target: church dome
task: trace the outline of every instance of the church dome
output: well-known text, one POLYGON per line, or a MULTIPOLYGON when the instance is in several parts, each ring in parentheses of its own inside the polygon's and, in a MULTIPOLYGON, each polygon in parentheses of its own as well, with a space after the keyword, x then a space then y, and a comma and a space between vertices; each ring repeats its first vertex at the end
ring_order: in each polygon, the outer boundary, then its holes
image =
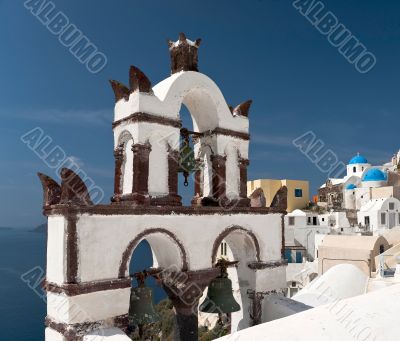
POLYGON ((367 164, 368 162, 368 160, 366 158, 359 154, 358 154, 352 158, 349 162, 349 164, 367 164))
POLYGON ((347 190, 352 190, 356 188, 357 188, 357 186, 353 184, 348 184, 346 187, 347 190))
POLYGON ((384 181, 386 180, 386 176, 384 172, 379 169, 375 168, 374 168, 367 171, 363 179, 363 181, 384 181))

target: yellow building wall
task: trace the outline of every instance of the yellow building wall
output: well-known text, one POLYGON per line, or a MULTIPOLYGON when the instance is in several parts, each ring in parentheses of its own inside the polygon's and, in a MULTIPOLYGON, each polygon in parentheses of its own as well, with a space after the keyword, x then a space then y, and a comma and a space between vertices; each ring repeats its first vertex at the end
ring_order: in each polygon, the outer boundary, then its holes
POLYGON ((289 213, 296 209, 304 209, 308 204, 310 200, 309 197, 309 182, 300 180, 290 180, 284 179, 286 180, 282 180, 282 186, 287 186, 288 190, 288 206, 287 210, 289 213), (302 197, 295 197, 295 189, 302 189, 302 197))
POLYGON ((287 186, 288 190, 288 206, 287 211, 291 212, 296 209, 303 209, 308 205, 309 201, 309 181, 283 179, 285 180, 269 179, 256 179, 258 180, 247 181, 247 195, 250 196, 252 192, 258 188, 262 188, 266 199, 266 206, 269 207, 278 190, 283 186, 287 186), (295 189, 301 189, 303 195, 301 198, 295 197, 295 189))

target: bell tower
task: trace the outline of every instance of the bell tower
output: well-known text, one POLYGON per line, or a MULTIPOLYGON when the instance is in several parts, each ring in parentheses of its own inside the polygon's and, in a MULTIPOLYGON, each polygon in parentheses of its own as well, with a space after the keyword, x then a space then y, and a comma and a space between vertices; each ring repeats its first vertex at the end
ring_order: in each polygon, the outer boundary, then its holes
POLYGON ((182 32, 177 41, 168 41, 171 63, 172 76, 153 87, 148 77, 137 67, 131 66, 129 74, 129 87, 112 79, 111 84, 115 97, 115 116, 113 125, 114 137, 115 175, 113 202, 125 202, 135 205, 170 206, 182 206, 181 199, 178 193, 178 171, 183 173, 187 180, 192 172, 195 181, 192 206, 250 206, 250 201, 247 197, 247 177, 249 136, 248 131, 248 118, 251 101, 246 101, 233 108, 226 103, 221 92, 212 80, 198 72, 198 50, 201 40, 190 41, 182 32), (182 103, 188 108, 193 120, 193 129, 181 128, 180 111, 182 103), (194 143, 194 151, 182 147, 190 138, 194 143), (187 155, 193 159, 188 162, 187 155))

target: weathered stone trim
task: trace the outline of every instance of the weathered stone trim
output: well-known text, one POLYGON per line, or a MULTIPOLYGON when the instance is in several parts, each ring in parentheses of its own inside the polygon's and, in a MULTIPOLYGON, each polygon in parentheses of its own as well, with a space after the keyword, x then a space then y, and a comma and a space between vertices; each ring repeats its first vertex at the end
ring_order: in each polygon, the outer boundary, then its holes
POLYGON ((259 243, 256 237, 253 232, 239 226, 234 226, 229 228, 228 228, 221 232, 215 240, 213 245, 211 258, 212 264, 215 264, 217 255, 220 245, 225 238, 230 234, 233 232, 241 232, 248 235, 252 240, 255 248, 256 254, 256 258, 260 263, 260 248, 259 243))
MULTIPOLYGON (((106 326, 106 322, 104 321, 87 322, 83 323, 70 324, 62 323, 54 321, 51 317, 47 316, 45 319, 45 326, 54 330, 58 332, 64 336, 67 341, 81 341, 86 334, 93 331, 106 326)), ((113 317, 113 322, 114 326, 123 330, 126 331, 128 324, 128 314, 113 317)))
POLYGON ((261 261, 255 262, 251 262, 247 264, 248 267, 253 270, 261 270, 271 268, 275 268, 283 266, 287 266, 287 261, 282 259, 282 260, 266 262, 261 261))
POLYGON ((131 287, 131 278, 123 278, 108 280, 100 281, 84 282, 73 284, 66 284, 60 285, 50 282, 45 281, 44 285, 44 289, 48 292, 56 293, 58 294, 62 293, 68 296, 73 296, 85 294, 102 291, 120 289, 127 288, 131 287))
POLYGON ((155 115, 142 112, 136 112, 128 116, 119 120, 113 122, 112 127, 114 128, 118 126, 123 123, 130 123, 143 122, 159 124, 163 125, 170 126, 177 128, 181 128, 182 124, 180 120, 173 119, 155 115))
POLYGON ((182 271, 186 271, 188 268, 188 264, 186 251, 183 245, 175 235, 171 232, 165 229, 161 228, 151 228, 144 231, 138 234, 128 245, 126 249, 123 254, 118 273, 119 278, 125 278, 125 274, 128 268, 128 263, 133 251, 140 242, 148 236, 152 234, 159 233, 165 234, 175 242, 179 249, 181 254, 182 260, 182 271))
POLYGON ((76 283, 78 279, 77 280, 78 274, 78 253, 77 230, 77 221, 78 219, 76 214, 68 214, 66 218, 67 222, 66 247, 66 283, 76 283))
MULTIPOLYGON (((45 207, 44 212, 47 216, 56 215, 62 215, 66 216, 70 214, 109 215, 169 215, 175 213, 175 214, 190 215, 210 215, 227 214, 227 209, 223 207, 199 206, 195 207, 191 206, 163 206, 159 207, 153 206, 135 206, 128 202, 120 202, 107 205, 77 206, 79 205, 52 205, 45 207)), ((268 207, 233 207, 229 209, 229 215, 242 214, 281 214, 286 213, 281 210, 268 207)))
POLYGON ((168 195, 160 197, 150 197, 150 204, 154 206, 182 206, 181 198, 182 197, 176 194, 168 194, 168 195))
POLYGON ((239 139, 246 140, 250 140, 250 136, 248 133, 240 132, 228 129, 218 127, 213 130, 209 132, 206 135, 210 134, 208 135, 217 134, 231 136, 239 139))

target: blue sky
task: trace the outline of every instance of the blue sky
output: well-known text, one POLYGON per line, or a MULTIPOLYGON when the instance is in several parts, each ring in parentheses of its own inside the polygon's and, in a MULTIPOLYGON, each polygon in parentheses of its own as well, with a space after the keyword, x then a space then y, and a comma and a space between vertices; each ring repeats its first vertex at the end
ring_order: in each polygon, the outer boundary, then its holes
POLYGON ((107 65, 100 73, 92 74, 25 8, 21 0, 0 0, 0 76, 0 226, 33 226, 45 220, 41 215, 42 191, 35 172, 39 171, 56 176, 19 138, 34 127, 39 127, 72 157, 106 193, 105 202, 113 193, 113 148, 111 127, 114 101, 108 80, 115 79, 127 83, 129 66, 133 64, 141 68, 155 84, 169 75, 169 58, 166 39, 177 39, 179 32, 184 31, 190 39, 203 38, 199 58, 199 69, 216 81, 228 102, 235 105, 250 98, 254 100, 250 115, 250 129, 251 137, 249 178, 293 178, 311 180, 313 193, 326 176, 292 145, 292 140, 310 129, 345 163, 359 151, 373 163, 386 162, 400 147, 398 139, 400 61, 400 5, 398 1, 336 0, 324 1, 325 6, 376 56, 377 62, 374 68, 366 74, 359 73, 317 29, 292 6, 292 1, 276 0, 131 1, 126 0, 54 1, 57 10, 62 11, 107 57, 107 65))

